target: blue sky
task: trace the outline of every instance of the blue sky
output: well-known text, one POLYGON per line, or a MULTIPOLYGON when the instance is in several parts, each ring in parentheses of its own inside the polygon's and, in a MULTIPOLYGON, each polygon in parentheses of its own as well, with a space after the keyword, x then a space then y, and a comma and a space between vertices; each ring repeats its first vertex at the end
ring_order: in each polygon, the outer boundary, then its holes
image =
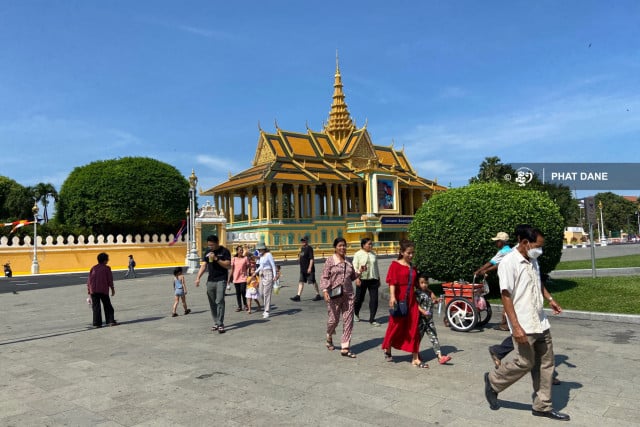
MULTIPOLYGON (((172 164, 187 177, 194 168, 205 190, 250 166, 258 143, 258 122, 265 131, 274 132, 276 119, 280 129, 293 131, 320 130, 330 110, 336 49, 338 49, 347 105, 358 126, 366 125, 375 144, 403 147, 420 175, 454 187, 466 184, 486 156, 498 156, 505 162, 640 162, 640 24, 639 1, 450 1, 329 1, 308 3, 296 1, 247 2, 191 1, 7 1, 0 2, 0 173, 26 185, 49 181, 59 189, 73 168, 95 161, 127 156, 147 156, 172 164)), ((618 193, 640 195, 640 190, 618 193)))

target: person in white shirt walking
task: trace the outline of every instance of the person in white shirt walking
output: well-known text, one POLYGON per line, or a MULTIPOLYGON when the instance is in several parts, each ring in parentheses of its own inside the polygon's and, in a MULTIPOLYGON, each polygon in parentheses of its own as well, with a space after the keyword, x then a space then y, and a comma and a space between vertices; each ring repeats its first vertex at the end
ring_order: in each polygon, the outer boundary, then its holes
POLYGON ((369 238, 363 238, 361 241, 361 249, 354 254, 353 261, 353 266, 356 271, 360 271, 363 266, 365 267, 360 276, 355 282, 356 286, 355 305, 354 309, 356 322, 360 322, 360 310, 364 302, 367 291, 369 291, 369 323, 373 326, 381 326, 375 319, 378 306, 378 292, 380 284, 379 277, 379 269, 376 255, 373 251, 373 241, 369 238))

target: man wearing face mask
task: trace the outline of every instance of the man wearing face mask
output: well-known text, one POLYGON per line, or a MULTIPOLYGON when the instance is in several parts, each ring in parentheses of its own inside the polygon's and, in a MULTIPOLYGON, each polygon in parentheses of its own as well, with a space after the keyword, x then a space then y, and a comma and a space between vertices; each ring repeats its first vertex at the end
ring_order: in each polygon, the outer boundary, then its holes
POLYGON ((530 371, 534 389, 532 415, 566 422, 570 419, 569 415, 554 411, 552 404, 552 386, 554 366, 554 354, 549 322, 543 309, 545 298, 556 315, 563 310, 554 300, 541 282, 537 258, 543 253, 544 237, 540 230, 529 227, 522 227, 516 234, 520 244, 504 257, 498 267, 498 271, 503 305, 511 332, 514 346, 514 350, 505 358, 497 369, 485 374, 485 396, 492 410, 499 409, 498 394, 513 384, 530 371))

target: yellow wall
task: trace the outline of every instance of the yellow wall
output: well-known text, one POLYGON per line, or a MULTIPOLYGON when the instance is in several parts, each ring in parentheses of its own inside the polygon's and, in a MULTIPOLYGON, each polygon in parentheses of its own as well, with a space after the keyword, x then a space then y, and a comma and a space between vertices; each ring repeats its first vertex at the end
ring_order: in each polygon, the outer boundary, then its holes
MULTIPOLYGON (((101 252, 106 252, 109 256, 109 264, 114 270, 127 269, 128 263, 128 255, 132 254, 136 262, 136 268, 184 266, 186 255, 186 243, 182 242, 171 246, 165 243, 91 245, 90 247, 76 247, 70 246, 58 247, 52 246, 38 247, 37 256, 41 274, 65 272, 72 272, 87 271, 97 263, 97 255, 101 252)), ((2 247, 0 251, 0 265, 10 261, 14 275, 30 275, 33 256, 33 248, 22 248, 2 247)))

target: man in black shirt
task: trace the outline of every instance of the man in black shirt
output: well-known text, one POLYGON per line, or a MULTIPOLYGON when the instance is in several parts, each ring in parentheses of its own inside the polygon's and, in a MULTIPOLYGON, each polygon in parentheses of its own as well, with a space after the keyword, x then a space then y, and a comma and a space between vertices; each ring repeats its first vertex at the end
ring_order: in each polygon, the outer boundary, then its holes
POLYGON ((299 254, 300 276, 297 295, 291 298, 292 301, 299 301, 304 287, 305 282, 309 284, 313 284, 317 295, 312 299, 315 301, 319 301, 323 299, 320 295, 318 287, 315 278, 315 269, 313 248, 308 243, 308 237, 304 236, 301 240, 302 246, 299 254))
POLYGON ((221 334, 225 332, 224 325, 226 283, 231 262, 231 254, 227 249, 219 245, 219 241, 218 237, 214 235, 207 236, 207 248, 203 257, 201 266, 195 281, 195 286, 199 287, 201 277, 208 269, 207 288, 207 295, 214 324, 211 331, 217 331, 221 334))

